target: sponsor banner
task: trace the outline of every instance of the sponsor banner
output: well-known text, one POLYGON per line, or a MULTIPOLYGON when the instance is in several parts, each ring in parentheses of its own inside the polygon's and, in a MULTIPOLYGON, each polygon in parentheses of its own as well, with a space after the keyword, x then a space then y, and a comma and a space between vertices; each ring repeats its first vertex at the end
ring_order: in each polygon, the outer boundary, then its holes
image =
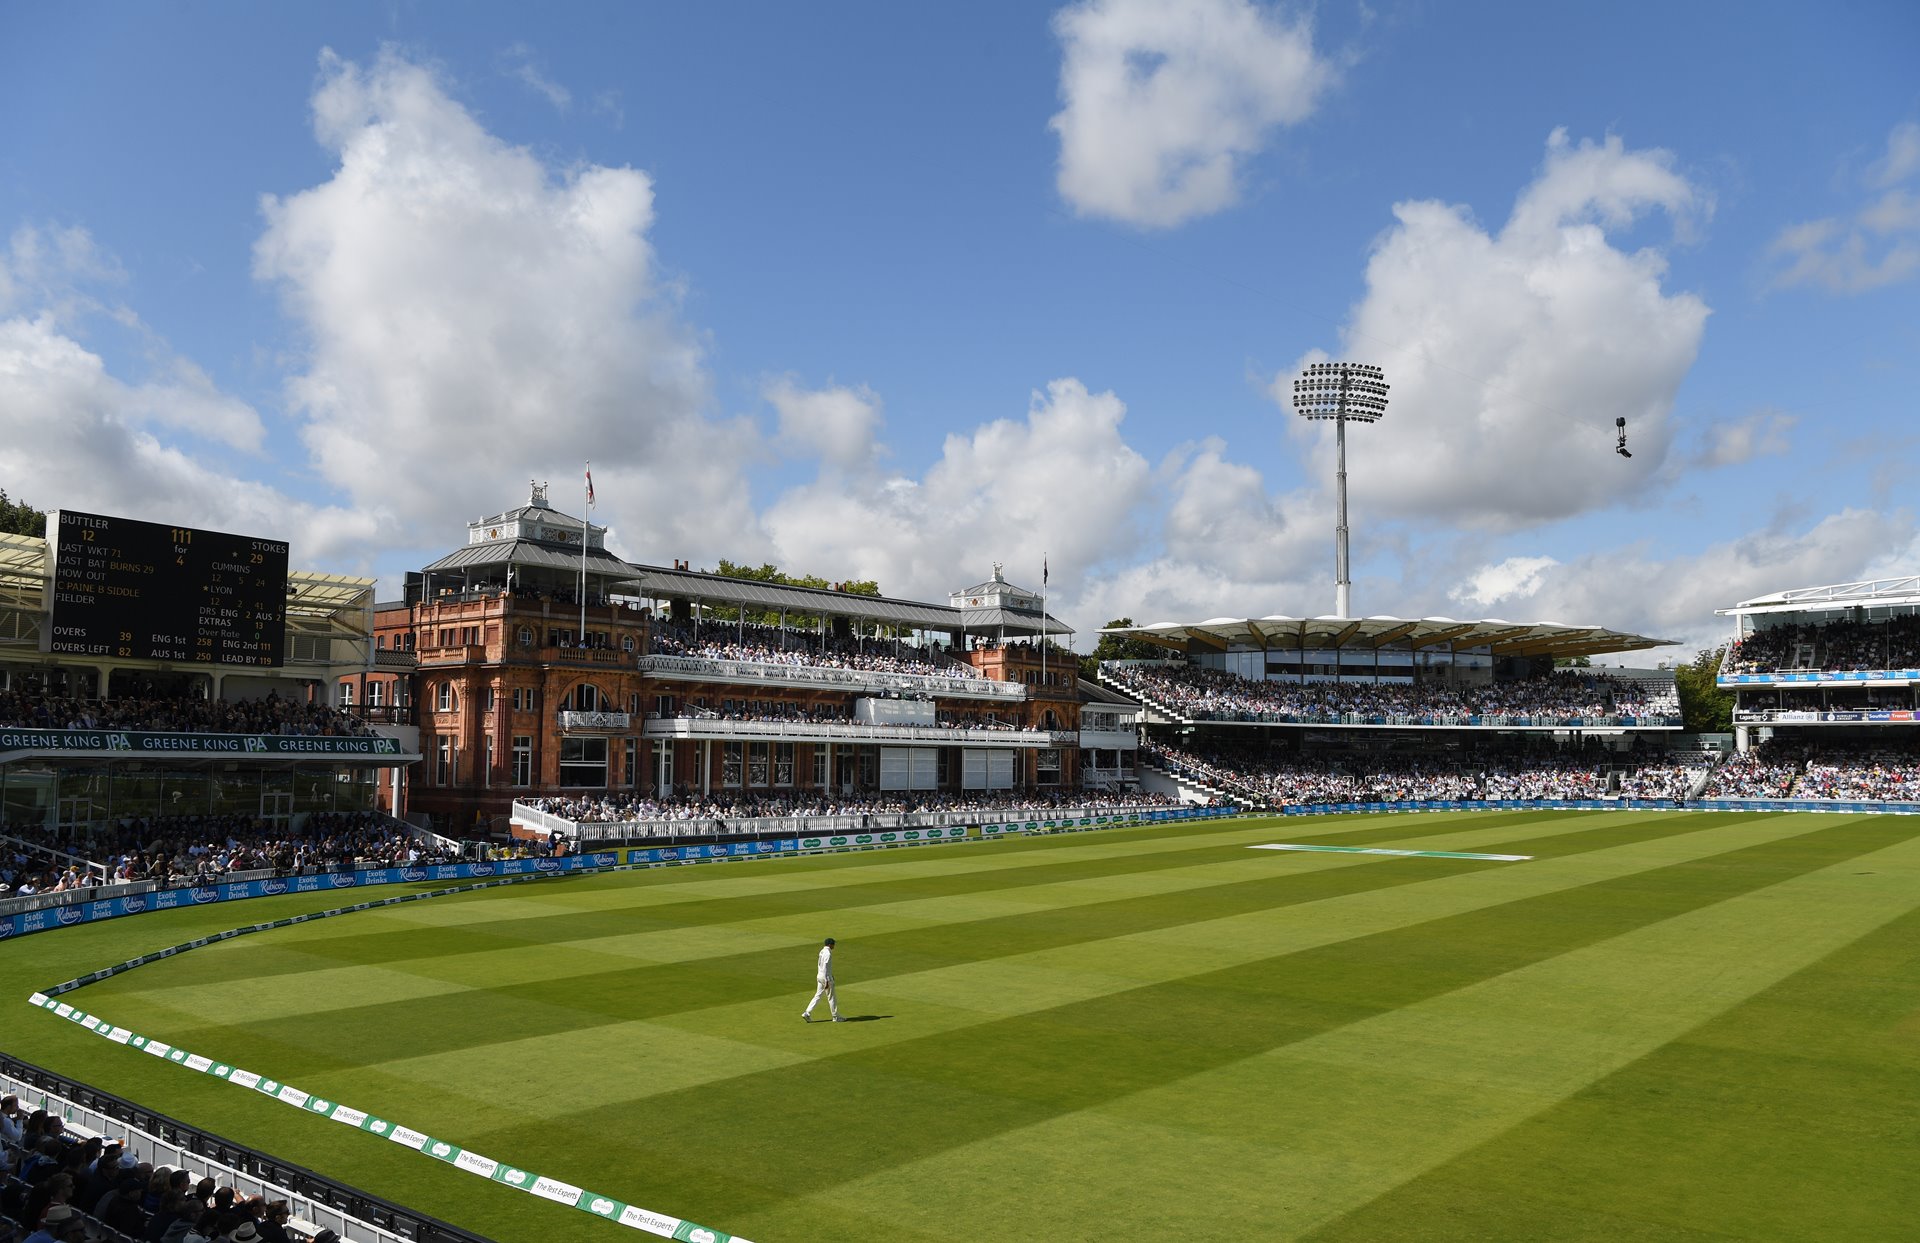
POLYGON ((682 1240, 688 1243, 728 1243, 734 1236, 720 1231, 683 1221, 672 1237, 676 1240, 682 1240))
POLYGON ((585 1192, 574 1206, 581 1210, 611 1220, 618 1220, 623 1212, 630 1206, 597 1193, 585 1192))
POLYGON ((543 1176, 538 1176, 530 1189, 533 1195, 564 1204, 570 1207, 578 1203, 583 1194, 583 1189, 543 1176))
MULTIPOLYGON (((479 862, 416 868, 381 868, 201 886, 74 903, 0 917, 0 939, 149 911, 261 897, 433 880, 465 880, 488 877, 507 869, 508 863, 479 862)), ((648 853, 636 850, 624 852, 607 851, 555 859, 512 861, 518 871, 568 873, 643 861, 637 856, 648 853)), ((240 934, 249 929, 231 929, 215 938, 204 938, 169 948, 168 954, 240 934)), ((255 927, 281 927, 315 918, 304 914, 255 927)))
POLYGON ((618 1219, 622 1225, 652 1233, 667 1238, 674 1238, 682 1223, 681 1219, 670 1217, 630 1205, 622 1211, 618 1219))
POLYGON ((456 1149, 453 1159, 453 1164, 466 1171, 483 1178, 491 1179, 498 1170, 501 1163, 466 1150, 456 1149))
POLYGON ((17 728, 0 730, 0 751, 50 751, 107 754, 174 753, 227 755, 398 756, 404 754, 397 739, 382 737, 357 738, 143 732, 107 730, 30 730, 17 728))

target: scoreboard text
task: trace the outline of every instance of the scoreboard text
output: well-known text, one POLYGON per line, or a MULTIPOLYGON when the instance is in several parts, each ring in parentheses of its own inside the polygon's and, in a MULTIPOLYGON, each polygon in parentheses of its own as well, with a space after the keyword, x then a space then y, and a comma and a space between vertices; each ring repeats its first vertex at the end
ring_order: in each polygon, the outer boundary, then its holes
POLYGON ((280 666, 283 659, 289 545, 284 542, 62 510, 49 517, 49 540, 55 548, 51 652, 59 654, 213 664, 280 666))

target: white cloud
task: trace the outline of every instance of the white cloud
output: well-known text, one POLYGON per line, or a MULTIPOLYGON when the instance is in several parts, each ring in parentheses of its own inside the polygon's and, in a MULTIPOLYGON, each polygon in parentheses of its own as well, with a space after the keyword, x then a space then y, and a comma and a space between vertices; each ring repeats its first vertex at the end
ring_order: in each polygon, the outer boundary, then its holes
POLYGON ((877 395, 865 386, 805 390, 791 377, 782 377, 767 383, 762 394, 776 412, 782 446, 803 456, 816 458, 837 469, 856 469, 872 462, 876 452, 876 437, 882 421, 882 403, 877 395))
POLYGON ((1763 409, 1737 419, 1715 422, 1706 428, 1700 444, 1690 458, 1688 465, 1709 469, 1738 465, 1762 456, 1783 456, 1790 448, 1788 434, 1798 421, 1795 416, 1775 409, 1763 409))
POLYGON ((1547 571, 1559 565, 1560 561, 1548 556, 1526 557, 1516 556, 1478 569, 1468 579, 1449 592, 1449 597, 1478 609, 1491 608, 1507 600, 1530 597, 1540 589, 1547 571))
POLYGON ((1884 189, 1905 181, 1920 172, 1920 122, 1906 121, 1896 125, 1890 133, 1885 155, 1867 170, 1865 181, 1870 188, 1884 189))
MULTIPOLYGON (((1652 478, 1674 438, 1670 418, 1676 392, 1697 357, 1709 308, 1695 295, 1663 291, 1667 260, 1658 249, 1619 250, 1607 235, 1653 209, 1685 221, 1710 210, 1704 195, 1676 172, 1665 151, 1628 151, 1618 138, 1574 145, 1558 130, 1549 138, 1544 164, 1497 235, 1480 228, 1465 208, 1432 201, 1402 202, 1392 209, 1397 222, 1376 244, 1366 270, 1367 289, 1345 331, 1347 357, 1383 366, 1393 391, 1383 425, 1349 434, 1350 489, 1356 511, 1442 521, 1476 529, 1519 529, 1617 503, 1652 478), (1627 418, 1635 457, 1629 462, 1612 454, 1615 419, 1627 418)), ((1333 477, 1331 428, 1294 421, 1293 435, 1313 439, 1318 478, 1333 477)), ((1296 371, 1276 377, 1272 395, 1285 405, 1296 371)))
POLYGON ((1060 92, 1064 108, 1049 123, 1061 141, 1057 190, 1077 211, 1146 227, 1169 227, 1222 209, 1237 201, 1242 163, 1261 149, 1273 127, 1303 121, 1335 73, 1313 49, 1309 23, 1290 24, 1268 8, 1243 0, 1191 0, 1175 5, 1149 0, 1088 0, 1058 13, 1053 24, 1063 46, 1060 92))
POLYGON ((1869 169, 1862 181, 1875 195, 1849 218, 1831 217, 1786 226, 1770 245, 1767 254, 1778 266, 1770 281, 1774 287, 1816 286, 1836 294, 1853 295, 1896 284, 1920 274, 1920 197, 1900 184, 1920 176, 1920 123, 1908 121, 1895 126, 1888 138, 1886 154, 1869 169))
POLYGON ((129 385, 111 375, 103 359, 58 329, 51 315, 0 319, 0 439, 6 443, 5 468, 11 494, 45 508, 66 507, 157 521, 191 521, 194 525, 280 536, 294 540, 301 565, 366 551, 376 534, 377 514, 299 503, 267 484, 242 478, 192 446, 164 438, 146 424, 156 422, 175 430, 204 431, 204 421, 240 423, 253 412, 217 391, 196 371, 184 382, 129 385))
POLYGON ((1626 547, 1593 551, 1542 570, 1509 598, 1514 605, 1525 605, 1527 619, 1603 625, 1676 640, 1691 649, 1723 642, 1732 633, 1729 621, 1714 617, 1714 610, 1772 591, 1858 580, 1884 565, 1889 551, 1914 545, 1916 530, 1912 515, 1846 508, 1799 530, 1777 524, 1691 553, 1671 555, 1671 547, 1649 541, 1626 547))
POLYGON ((528 478, 579 479, 585 459, 594 461, 601 518, 645 538, 629 555, 754 556, 763 548, 738 465, 761 450, 749 425, 707 419, 708 381, 699 337, 682 322, 647 237, 654 220, 652 180, 640 170, 589 165, 558 172, 486 131, 429 70, 388 52, 367 68, 324 54, 313 106, 316 136, 339 160, 329 180, 296 194, 262 201, 267 226, 255 245, 255 274, 279 287, 287 313, 305 336, 306 355, 286 391, 319 475, 362 505, 389 507, 402 530, 429 546, 456 537, 476 506, 518 501, 528 478))
POLYGON ((1102 559, 1126 552, 1139 537, 1133 520, 1148 491, 1150 468, 1120 435, 1126 408, 1113 393, 1091 393, 1076 379, 1055 380, 1033 398, 1025 419, 999 419, 946 438, 941 457, 918 478, 874 472, 818 480, 783 493, 763 517, 783 563, 834 578, 874 578, 890 594, 945 600, 947 592, 986 575, 992 561, 1006 562, 1011 580, 1038 589, 1043 552, 1050 557, 1055 585, 1102 559))
POLYGON ((572 100, 571 92, 567 88, 547 77, 530 47, 523 43, 517 43, 508 48, 502 55, 503 72, 544 97, 558 111, 565 112, 570 108, 572 100))

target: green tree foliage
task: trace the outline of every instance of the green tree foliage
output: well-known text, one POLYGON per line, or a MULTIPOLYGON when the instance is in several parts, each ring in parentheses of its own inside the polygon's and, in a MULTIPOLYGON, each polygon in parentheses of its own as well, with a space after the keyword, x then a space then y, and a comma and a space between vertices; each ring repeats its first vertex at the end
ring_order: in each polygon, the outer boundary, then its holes
MULTIPOLYGON (((1083 675, 1090 680, 1095 678, 1099 663, 1106 660, 1127 660, 1131 659, 1164 660, 1178 655, 1174 650, 1142 639, 1112 634, 1102 634, 1092 654, 1081 661, 1083 675)), ((1131 617, 1121 617, 1108 622, 1103 630, 1136 625, 1131 617)))
POLYGON ((1700 652, 1691 663, 1675 667, 1674 674, 1685 730, 1697 733, 1726 733, 1732 730, 1733 693, 1717 686, 1716 680, 1727 649, 1723 647, 1700 652))
POLYGON ((0 489, 0 532, 34 536, 45 536, 46 514, 23 501, 14 501, 10 499, 4 489, 0 489))
MULTIPOLYGON (((790 575, 768 562, 756 567, 737 564, 722 558, 713 572, 721 576, 770 584, 832 590, 855 596, 879 597, 880 591, 875 580, 842 581, 835 583, 816 575, 790 575)), ((749 609, 746 618, 748 623, 774 625, 780 622, 780 613, 749 609)), ((818 618, 814 615, 789 612, 785 617, 790 627, 817 624, 818 618)), ((738 620, 740 610, 714 606, 707 611, 710 617, 721 620, 738 620)))
POLYGON ((1586 656, 1577 656, 1573 657, 1555 657, 1554 665, 1555 669, 1568 668, 1591 668, 1591 659, 1586 656))

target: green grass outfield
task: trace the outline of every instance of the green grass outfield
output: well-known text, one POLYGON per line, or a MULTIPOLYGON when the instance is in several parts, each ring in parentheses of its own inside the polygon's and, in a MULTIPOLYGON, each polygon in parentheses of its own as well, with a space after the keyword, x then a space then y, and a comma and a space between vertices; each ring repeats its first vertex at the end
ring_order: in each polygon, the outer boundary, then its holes
MULTIPOLYGON (((1864 1240, 1915 1238, 1920 1147, 1920 816, 1512 811, 1262 820, 624 873, 520 885, 354 914, 241 938, 135 970, 66 998, 120 1025, 361 1108, 516 1166, 767 1243, 836 1240, 1182 1239, 1864 1240), (871 1021, 802 1025, 816 946, 835 935, 843 1013, 871 1021), (1274 841, 1533 855, 1526 863, 1253 850, 1274 841)), ((34 988, 223 927, 343 904, 348 894, 313 894, 143 916, 36 935, 0 946, 7 1050, 502 1240, 646 1238, 97 1037, 25 1003, 34 988)))

